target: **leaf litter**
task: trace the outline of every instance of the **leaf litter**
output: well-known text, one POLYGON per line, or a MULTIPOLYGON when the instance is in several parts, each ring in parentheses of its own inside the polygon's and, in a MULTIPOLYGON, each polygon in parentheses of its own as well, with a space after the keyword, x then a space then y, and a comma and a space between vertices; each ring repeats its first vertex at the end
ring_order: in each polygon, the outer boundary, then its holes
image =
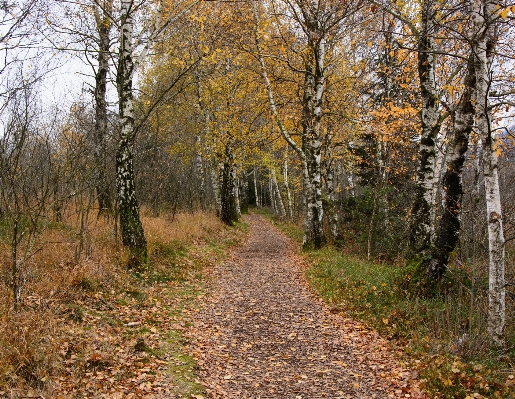
POLYGON ((417 373, 404 366, 389 349, 388 342, 375 331, 354 320, 333 313, 309 288, 303 273, 305 265, 301 257, 295 254, 293 243, 275 227, 258 215, 248 215, 245 220, 250 224, 250 234, 247 243, 235 251, 229 261, 213 269, 205 306, 194 317, 194 322, 187 334, 191 341, 191 351, 199 366, 197 374, 209 398, 299 399, 344 398, 406 398, 427 399, 426 395, 421 391, 417 373))

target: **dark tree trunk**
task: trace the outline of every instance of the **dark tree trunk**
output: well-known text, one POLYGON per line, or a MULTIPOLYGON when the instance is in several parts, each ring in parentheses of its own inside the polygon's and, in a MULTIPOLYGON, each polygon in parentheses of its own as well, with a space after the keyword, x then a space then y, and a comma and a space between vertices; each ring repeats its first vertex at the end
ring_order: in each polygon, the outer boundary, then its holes
POLYGON ((475 71, 472 58, 469 62, 464 91, 457 108, 453 115, 453 129, 447 166, 443 179, 443 185, 444 207, 439 229, 432 256, 421 264, 423 270, 434 284, 439 282, 445 274, 450 254, 454 251, 459 240, 461 208, 463 191, 462 182, 462 175, 465 159, 465 154, 468 148, 470 134, 473 128, 475 111, 474 106, 475 71))
MULTIPOLYGON (((99 215, 111 215, 113 212, 113 207, 109 183, 107 179, 107 150, 106 145, 107 131, 107 103, 106 98, 107 76, 109 66, 110 36, 110 30, 111 24, 105 8, 95 10, 96 28, 97 28, 99 49, 98 54, 98 68, 95 75, 95 122, 94 145, 94 157, 97 170, 96 177, 95 186, 99 208, 99 215)), ((106 2, 102 7, 107 7, 109 3, 106 2)))
POLYGON ((440 118, 441 114, 436 93, 435 68, 436 57, 434 45, 435 26, 434 21, 435 13, 434 0, 424 0, 422 7, 422 26, 418 40, 418 69, 422 102, 421 117, 421 137, 414 204, 412 209, 409 242, 409 258, 423 258, 428 254, 432 246, 434 235, 434 225, 433 217, 434 213, 433 194, 434 185, 435 149, 436 140, 441 124, 440 118))
POLYGON ((136 198, 133 162, 133 153, 135 138, 135 126, 132 84, 133 69, 132 50, 132 19, 130 13, 130 7, 132 3, 130 0, 123 0, 122 5, 122 16, 119 61, 117 73, 117 85, 119 100, 119 110, 121 122, 120 134, 116 156, 116 181, 118 196, 118 205, 122 243, 131 250, 132 256, 129 266, 139 267, 147 262, 147 244, 139 213, 139 206, 136 198))
POLYGON ((235 188, 236 180, 234 174, 234 156, 229 146, 226 147, 226 158, 224 164, 222 175, 221 204, 221 219, 226 225, 233 225, 238 221, 238 216, 236 203, 235 188))

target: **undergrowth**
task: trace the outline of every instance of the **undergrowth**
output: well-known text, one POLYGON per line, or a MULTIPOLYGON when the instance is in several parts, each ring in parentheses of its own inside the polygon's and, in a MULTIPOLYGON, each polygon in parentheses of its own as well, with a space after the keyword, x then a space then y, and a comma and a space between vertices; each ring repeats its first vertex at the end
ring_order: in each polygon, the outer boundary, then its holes
MULTIPOLYGON (((309 283, 334 310, 364 322, 391 340, 393 349, 418 371, 424 387, 431 397, 464 399, 475 398, 515 398, 515 331, 512 309, 508 309, 507 336, 507 349, 500 351, 492 348, 486 333, 487 280, 479 268, 451 265, 448 276, 440 295, 432 299, 416 297, 405 289, 409 275, 402 266, 369 262, 329 246, 318 251, 310 250, 304 252, 310 266, 305 273, 309 283)), ((299 227, 274 220, 284 231, 297 241, 301 235, 299 227)))
MULTIPOLYGON (((148 397, 202 397, 204 390, 194 376, 196 362, 187 354, 185 333, 189 328, 190 316, 198 307, 197 299, 203 295, 204 267, 223 261, 229 249, 242 238, 243 225, 228 229, 211 214, 176 214, 174 219, 142 217, 149 245, 149 262, 147 268, 138 272, 127 270, 126 264, 129 254, 117 245, 110 220, 96 219, 78 236, 74 216, 67 217, 64 222, 48 224, 38 238, 39 250, 25 263, 26 279, 19 309, 15 312, 12 306, 12 294, 5 278, 0 285, 0 397, 17 398, 27 397, 78 398, 104 395, 115 398, 148 397)), ((9 241, 1 238, 0 255, 3 265, 2 276, 8 275, 9 241)))

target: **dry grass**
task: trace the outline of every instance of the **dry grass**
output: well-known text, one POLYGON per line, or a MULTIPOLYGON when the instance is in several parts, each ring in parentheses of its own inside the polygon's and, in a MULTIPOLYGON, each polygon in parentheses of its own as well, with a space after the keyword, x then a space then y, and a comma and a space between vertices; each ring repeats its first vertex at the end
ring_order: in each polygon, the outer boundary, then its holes
POLYGON ((142 220, 148 241, 156 243, 163 243, 175 241, 190 241, 201 240, 210 234, 217 234, 223 227, 221 222, 216 218, 209 214, 199 212, 192 214, 187 213, 183 214, 177 214, 171 221, 166 218, 160 217, 152 217, 144 216, 142 220))
MULTIPOLYGON (((8 279, 11 262, 10 242, 7 237, 0 239, 1 280, 0 285, 0 397, 16 398, 35 392, 43 392, 51 386, 55 387, 64 367, 62 357, 58 355, 63 343, 70 341, 66 336, 83 317, 81 308, 83 299, 104 293, 126 292, 127 286, 134 278, 124 267, 124 261, 128 255, 115 240, 113 221, 91 216, 81 231, 81 219, 79 214, 68 215, 63 223, 47 223, 35 241, 33 255, 22 264, 26 276, 21 303, 17 313, 13 309, 13 301, 8 279)), ((213 215, 198 213, 194 214, 177 214, 173 219, 144 217, 143 222, 149 244, 151 263, 154 250, 165 247, 171 243, 180 243, 203 242, 207 237, 219 235, 225 228, 213 215)))

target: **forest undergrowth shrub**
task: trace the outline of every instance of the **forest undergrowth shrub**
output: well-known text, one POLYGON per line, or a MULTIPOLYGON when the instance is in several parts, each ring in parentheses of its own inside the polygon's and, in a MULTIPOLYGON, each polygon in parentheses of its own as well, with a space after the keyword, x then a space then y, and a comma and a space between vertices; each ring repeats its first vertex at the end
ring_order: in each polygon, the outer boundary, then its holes
POLYGON ((340 230, 342 235, 343 248, 346 248, 349 252, 365 256, 370 255, 371 259, 388 261, 390 262, 398 260, 404 252, 406 247, 408 228, 406 216, 407 212, 405 208, 407 202, 405 194, 391 188, 374 189, 366 187, 361 194, 354 197, 343 198, 339 206, 341 214, 340 230), (370 245, 370 254, 367 253, 370 245))
MULTIPOLYGON (((369 262, 339 249, 327 247, 318 251, 304 251, 311 265, 306 272, 308 280, 318 293, 332 306, 333 310, 362 321, 375 328, 391 340, 393 347, 411 362, 420 372, 426 388, 433 397, 464 399, 468 397, 515 398, 515 338, 514 297, 510 292, 507 296, 506 350, 493 349, 487 333, 487 305, 488 273, 486 260, 475 264, 463 263, 454 255, 438 295, 431 297, 420 297, 405 288, 406 269, 402 266, 385 263, 369 262)), ((511 258, 507 263, 507 278, 512 277, 511 258)), ((297 227, 290 225, 284 229, 288 233, 297 227)))

